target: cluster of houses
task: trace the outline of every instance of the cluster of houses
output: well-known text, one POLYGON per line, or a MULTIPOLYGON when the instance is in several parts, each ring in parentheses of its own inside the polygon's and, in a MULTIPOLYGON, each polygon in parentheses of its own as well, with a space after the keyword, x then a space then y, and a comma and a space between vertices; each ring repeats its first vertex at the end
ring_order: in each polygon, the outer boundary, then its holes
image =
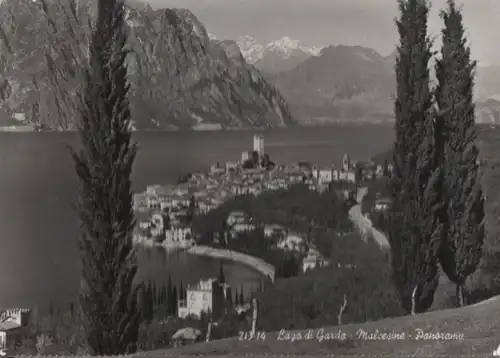
POLYGON ((8 350, 21 341, 23 337, 27 332, 31 310, 24 308, 17 308, 3 311, 0 315, 0 351, 8 350))
MULTIPOLYGON (((276 248, 286 251, 294 251, 300 253, 307 253, 307 255, 303 260, 302 265, 302 269, 304 273, 309 270, 314 268, 318 265, 324 266, 328 265, 328 261, 322 258, 320 254, 317 250, 310 248, 311 244, 306 242, 304 235, 293 231, 280 225, 274 224, 267 224, 262 226, 265 237, 276 241, 276 248)), ((246 213, 239 211, 233 211, 227 216, 226 223, 229 229, 229 237, 223 239, 234 239, 240 234, 251 231, 256 230, 257 226, 252 222, 252 218, 246 213)), ((215 237, 214 240, 218 243, 222 238, 215 237)))
MULTIPOLYGON (((134 237, 136 242, 161 244, 167 246, 185 246, 192 243, 192 237, 189 219, 193 214, 204 214, 216 208, 232 197, 240 195, 258 195, 265 191, 272 190, 285 189, 295 184, 304 183, 312 190, 322 191, 327 189, 332 182, 343 181, 354 183, 358 180, 383 175, 384 170, 382 166, 371 163, 364 164, 352 162, 347 154, 344 156, 341 167, 337 169, 333 167, 321 168, 304 163, 286 166, 275 166, 271 169, 258 166, 254 168, 244 168, 243 163, 252 153, 259 158, 264 157, 264 138, 257 134, 254 138, 254 151, 243 153, 240 162, 228 162, 223 165, 219 163, 212 165, 208 173, 198 172, 191 174, 186 181, 177 185, 156 185, 148 186, 145 192, 134 195, 134 207, 137 217, 137 227, 134 237)), ((247 224, 238 224, 238 228, 247 224)))

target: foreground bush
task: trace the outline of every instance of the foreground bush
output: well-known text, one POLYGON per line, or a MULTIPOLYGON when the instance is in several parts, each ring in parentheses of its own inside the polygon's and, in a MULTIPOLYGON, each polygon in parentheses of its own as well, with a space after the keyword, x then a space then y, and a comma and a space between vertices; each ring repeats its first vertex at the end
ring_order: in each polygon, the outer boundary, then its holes
MULTIPOLYGON (((48 314, 40 315, 35 311, 31 318, 28 330, 22 338, 21 342, 14 347, 9 347, 8 353, 14 355, 88 355, 90 351, 86 343, 82 325, 77 314, 68 313, 52 315, 48 314)), ((179 329, 189 327, 199 329, 202 333, 200 339, 205 339, 208 325, 208 318, 204 316, 201 320, 191 319, 183 319, 156 314, 155 318, 149 323, 141 323, 138 345, 138 351, 162 349, 172 346, 171 337, 179 329)), ((231 335, 236 335, 234 327, 231 335)), ((220 335, 219 330, 215 333, 220 335)))
POLYGON ((371 321, 405 314, 400 305, 400 301, 392 283, 392 271, 386 255, 381 251, 376 243, 370 241, 365 243, 355 235, 350 235, 346 241, 349 245, 344 253, 340 244, 336 245, 330 266, 316 269, 305 275, 277 281, 275 285, 269 288, 264 292, 257 295, 260 304, 258 329, 268 331, 288 329, 314 328, 338 324, 338 315, 346 297, 347 305, 342 315, 342 324, 371 321))

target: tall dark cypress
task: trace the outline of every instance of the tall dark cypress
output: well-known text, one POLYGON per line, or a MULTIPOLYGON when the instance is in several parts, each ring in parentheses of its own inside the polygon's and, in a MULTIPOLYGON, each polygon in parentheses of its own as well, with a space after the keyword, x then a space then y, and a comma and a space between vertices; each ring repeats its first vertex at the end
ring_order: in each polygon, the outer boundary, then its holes
POLYGON ((175 304, 173 296, 173 289, 172 284, 171 277, 169 276, 167 288, 167 295, 168 309, 168 313, 171 315, 173 315, 175 310, 174 307, 175 304))
POLYGON ((172 293, 172 313, 173 315, 177 315, 178 300, 178 296, 177 287, 174 285, 172 293))
POLYGON ((243 287, 241 287, 239 294, 239 301, 242 306, 245 302, 244 294, 243 289, 243 287))
POLYGON ((81 223, 82 233, 79 243, 82 266, 82 287, 79 299, 83 314, 83 325, 87 342, 93 355, 121 355, 135 352, 141 318, 137 305, 139 286, 134 286, 133 281, 137 271, 136 254, 132 244, 132 234, 135 223, 132 201, 131 182, 131 173, 138 146, 131 141, 131 129, 130 108, 127 96, 129 88, 126 78, 125 60, 127 53, 124 49, 127 37, 124 26, 124 4, 113 0, 99 0, 96 24, 91 38, 89 66, 87 71, 80 114, 81 119, 78 127, 82 146, 80 151, 72 151, 79 182, 79 193, 76 208, 81 223))
POLYGON ((403 308, 409 313, 423 312, 431 306, 439 277, 437 255, 443 230, 442 219, 442 205, 440 195, 441 175, 438 164, 438 147, 440 130, 433 116, 428 64, 432 55, 431 48, 432 44, 427 35, 427 23, 429 8, 426 0, 399 0, 400 17, 396 22, 400 39, 395 69, 396 73, 397 91, 395 105, 395 127, 396 137, 393 154, 394 168, 391 184, 393 203, 390 215, 391 219, 387 234, 391 247, 391 258, 395 283, 400 295, 403 308))
POLYGON ((233 301, 233 295, 231 287, 228 288, 228 293, 227 298, 230 304, 231 303, 232 305, 233 301))
POLYGON ((183 282, 181 279, 180 286, 179 295, 179 299, 182 300, 184 299, 184 291, 183 282))
POLYGON ((475 121, 475 107, 473 97, 475 62, 471 60, 470 49, 466 44, 462 16, 454 1, 448 0, 447 10, 440 12, 444 23, 442 34, 443 42, 441 52, 441 58, 436 61, 436 74, 438 81, 436 92, 436 101, 439 112, 439 119, 446 129, 445 149, 443 154, 444 188, 446 196, 446 215, 448 224, 439 257, 442 268, 450 280, 457 285, 457 305, 464 306, 464 286, 466 278, 475 271, 481 259, 484 236, 484 219, 485 215, 478 158, 479 150, 475 143, 477 132, 475 121))
POLYGON ((218 282, 221 283, 225 283, 226 281, 225 277, 224 272, 223 262, 221 260, 219 270, 218 282))

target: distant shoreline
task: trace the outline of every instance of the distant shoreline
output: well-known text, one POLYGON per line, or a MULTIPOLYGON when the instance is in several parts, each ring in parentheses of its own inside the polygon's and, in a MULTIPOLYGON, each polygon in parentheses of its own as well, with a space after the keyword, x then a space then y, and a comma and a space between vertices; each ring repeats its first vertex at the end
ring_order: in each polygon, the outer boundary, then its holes
MULTIPOLYGON (((386 122, 370 121, 349 121, 345 122, 339 121, 334 121, 330 122, 323 122, 311 123, 307 122, 297 123, 290 126, 268 127, 232 127, 212 129, 207 128, 205 129, 191 128, 187 129, 183 128, 174 128, 146 129, 134 130, 131 132, 201 132, 203 133, 208 132, 230 132, 261 131, 279 129, 285 129, 301 127, 325 127, 348 126, 353 126, 372 125, 383 126, 394 125, 393 121, 386 122)), ((34 129, 30 126, 0 126, 0 132, 25 133, 54 133, 77 132, 77 129, 59 130, 34 129)))

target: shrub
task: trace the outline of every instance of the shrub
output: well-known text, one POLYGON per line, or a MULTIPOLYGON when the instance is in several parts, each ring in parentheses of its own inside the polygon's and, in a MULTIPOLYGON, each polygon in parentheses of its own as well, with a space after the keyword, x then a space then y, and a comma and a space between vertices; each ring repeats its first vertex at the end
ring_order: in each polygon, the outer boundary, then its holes
POLYGON ((274 285, 262 293, 257 294, 260 312, 259 329, 270 330, 312 328, 337 324, 337 316, 346 296, 348 304, 342 319, 344 323, 352 323, 370 321, 404 314, 399 302, 398 295, 393 286, 392 279, 392 270, 385 253, 380 250, 377 244, 371 241, 365 243, 355 234, 335 239, 330 266, 316 269, 305 275, 277 281, 274 285), (356 265, 350 268, 343 266, 342 263, 356 265))

